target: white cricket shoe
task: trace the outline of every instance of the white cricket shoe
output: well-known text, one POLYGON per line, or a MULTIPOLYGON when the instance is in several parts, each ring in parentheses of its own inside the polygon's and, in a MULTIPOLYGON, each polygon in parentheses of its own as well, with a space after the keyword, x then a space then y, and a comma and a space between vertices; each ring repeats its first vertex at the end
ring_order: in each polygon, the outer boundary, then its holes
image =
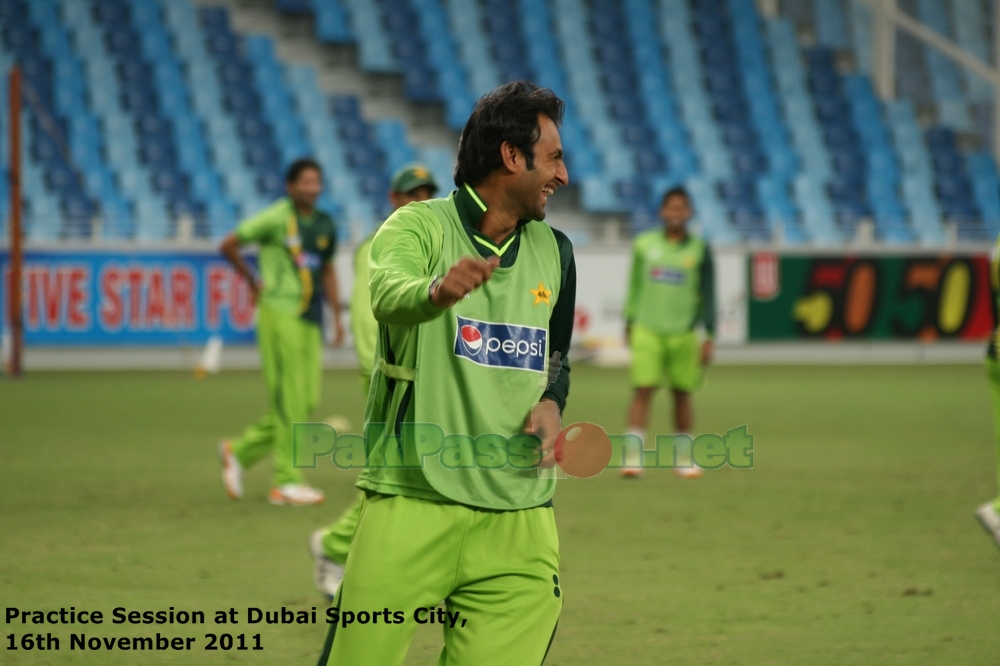
POLYGON ((628 478, 637 479, 641 477, 643 472, 641 453, 633 451, 626 451, 624 465, 620 471, 620 475, 624 478, 628 478))
POLYGON ((285 484, 279 487, 271 488, 269 495, 269 503, 276 505, 284 505, 299 506, 318 505, 324 501, 324 495, 322 491, 305 484, 285 484))
POLYGON ((314 560, 314 581, 318 590, 331 601, 335 595, 342 581, 344 573, 344 567, 335 563, 326 556, 323 544, 323 529, 313 531, 309 542, 310 552, 314 560))
POLYGON ((999 515, 992 500, 979 507, 976 511, 975 514, 984 528, 994 539, 998 547, 1000 547, 1000 513, 999 515))
POLYGON ((243 469, 239 461, 233 452, 230 440, 226 439, 219 442, 218 447, 219 454, 222 464, 222 470, 221 475, 226 491, 230 498, 235 499, 241 499, 244 493, 243 486, 243 469))
POLYGON ((674 467, 674 473, 678 476, 687 479, 696 479, 702 476, 703 470, 695 465, 690 467, 674 467))

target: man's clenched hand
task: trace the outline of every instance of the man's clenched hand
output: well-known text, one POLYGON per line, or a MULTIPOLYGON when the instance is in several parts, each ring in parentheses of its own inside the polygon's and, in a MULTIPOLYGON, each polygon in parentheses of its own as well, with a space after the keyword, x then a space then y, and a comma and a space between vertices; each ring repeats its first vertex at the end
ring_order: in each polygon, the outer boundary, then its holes
POLYGON ((493 271, 500 263, 499 257, 494 256, 486 260, 470 257, 464 257, 454 264, 447 273, 435 286, 430 296, 432 304, 441 309, 445 309, 450 307, 466 296, 489 279, 493 271))

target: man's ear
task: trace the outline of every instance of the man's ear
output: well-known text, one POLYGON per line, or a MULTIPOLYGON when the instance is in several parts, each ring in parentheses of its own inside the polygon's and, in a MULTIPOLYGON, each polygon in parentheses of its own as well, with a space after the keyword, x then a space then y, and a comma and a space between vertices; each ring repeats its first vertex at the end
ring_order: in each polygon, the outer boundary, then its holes
POLYGON ((515 172, 521 168, 524 164, 524 157, 520 150, 510 143, 505 141, 501 145, 500 149, 501 155, 505 168, 510 172, 515 172))

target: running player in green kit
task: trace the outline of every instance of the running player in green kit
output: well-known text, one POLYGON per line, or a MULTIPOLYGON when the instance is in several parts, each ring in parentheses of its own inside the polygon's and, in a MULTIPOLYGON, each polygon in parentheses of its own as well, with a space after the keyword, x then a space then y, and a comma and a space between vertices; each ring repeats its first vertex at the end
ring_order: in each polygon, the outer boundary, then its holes
MULTIPOLYGON (((332 599, 342 579, 350 544, 360 515, 364 494, 360 492, 358 498, 347 507, 335 522, 312 533, 309 544, 314 561, 314 580, 318 590, 332 599)), ((355 348, 358 358, 363 394, 368 396, 378 334, 378 324, 371 310, 367 260, 374 233, 361 243, 355 251, 354 264, 355 274, 350 305, 351 325, 355 348)), ((437 191, 438 187, 429 169, 422 164, 411 164, 400 169, 392 178, 389 199, 394 211, 409 203, 430 199, 437 191)))
POLYGON ((242 223, 221 243, 220 250, 241 277, 249 283, 257 307, 257 338, 271 409, 236 440, 223 440, 219 446, 223 465, 222 478, 228 494, 235 500, 243 496, 242 472, 269 453, 274 455, 274 484, 268 497, 271 504, 310 505, 323 502, 323 492, 306 484, 301 471, 293 466, 291 432, 292 423, 306 421, 319 400, 321 377, 322 326, 322 294, 334 312, 335 344, 340 344, 343 335, 333 258, 337 244, 333 219, 314 207, 323 185, 320 165, 309 159, 299 159, 286 172, 287 195, 242 223), (259 245, 259 280, 240 256, 240 246, 249 243, 259 245))
MULTIPOLYGON (((1000 467, 1000 359, 998 359, 998 346, 1000 346, 1000 237, 998 237, 991 256, 990 267, 991 285, 993 294, 994 318, 998 323, 993 335, 990 340, 987 352, 986 366, 991 395, 995 424, 995 431, 998 461, 1000 467)), ((985 529, 994 539, 998 547, 1000 547, 1000 495, 995 499, 987 502, 977 509, 976 515, 985 529)), ((1000 492, 1000 484, 997 491, 1000 492)))
MULTIPOLYGON (((666 377, 672 389, 675 423, 678 433, 690 433, 693 425, 691 394, 701 383, 702 368, 711 361, 714 328, 714 281, 711 255, 706 242, 689 234, 686 225, 692 214, 689 195, 683 188, 673 188, 663 195, 660 212, 664 228, 644 232, 634 239, 632 271, 625 312, 627 337, 632 351, 630 375, 634 393, 629 412, 629 432, 644 441, 652 396, 666 377), (704 322, 707 338, 700 344, 694 328, 700 318, 704 322)), ((633 477, 641 475, 640 450, 628 450, 623 476, 633 477)), ((700 476, 701 470, 694 466, 674 468, 679 475, 691 478, 700 476)))
POLYGON ((331 625, 319 664, 395 666, 402 663, 418 623, 426 621, 443 598, 447 609, 441 664, 479 666, 542 663, 553 636, 562 605, 558 543, 551 500, 556 482, 534 466, 552 467, 554 445, 568 388, 568 365, 564 363, 553 383, 546 380, 548 360, 557 350, 564 359, 569 347, 575 304, 575 267, 570 242, 543 221, 547 198, 568 181, 558 129, 564 104, 551 92, 522 81, 503 85, 478 101, 461 135, 454 192, 447 198, 411 204, 393 213, 376 235, 368 258, 372 308, 380 328, 366 418, 370 430, 368 464, 357 484, 367 493, 333 609, 342 622, 331 625), (418 459, 422 464, 405 467, 391 462, 418 459))

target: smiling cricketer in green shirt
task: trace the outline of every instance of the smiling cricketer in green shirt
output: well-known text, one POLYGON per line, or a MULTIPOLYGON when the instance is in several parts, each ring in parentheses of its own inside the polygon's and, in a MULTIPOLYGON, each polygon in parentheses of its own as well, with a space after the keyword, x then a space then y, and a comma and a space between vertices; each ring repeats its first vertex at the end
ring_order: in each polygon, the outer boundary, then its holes
POLYGON ((542 467, 553 465, 553 446, 568 388, 568 366, 563 365, 552 383, 548 379, 555 350, 568 350, 576 294, 571 244, 543 221, 548 197, 568 182, 558 130, 563 104, 552 92, 523 81, 505 84, 479 100, 461 136, 455 181, 458 189, 447 198, 409 204, 392 215, 377 233, 368 258, 372 308, 380 327, 366 421, 387 424, 382 435, 369 442, 369 464, 357 483, 367 494, 334 607, 343 618, 378 609, 406 609, 407 616, 330 629, 319 664, 402 664, 418 622, 411 609, 434 607, 442 600, 454 622, 445 625, 441 663, 481 666, 542 663, 551 642, 562 604, 558 543, 552 504, 554 481, 536 469, 452 467, 441 456, 427 459, 421 468, 401 468, 376 465, 400 446, 406 459, 417 445, 407 424, 427 424, 465 444, 480 436, 510 438, 521 435, 528 423, 541 444, 534 460, 542 467))

